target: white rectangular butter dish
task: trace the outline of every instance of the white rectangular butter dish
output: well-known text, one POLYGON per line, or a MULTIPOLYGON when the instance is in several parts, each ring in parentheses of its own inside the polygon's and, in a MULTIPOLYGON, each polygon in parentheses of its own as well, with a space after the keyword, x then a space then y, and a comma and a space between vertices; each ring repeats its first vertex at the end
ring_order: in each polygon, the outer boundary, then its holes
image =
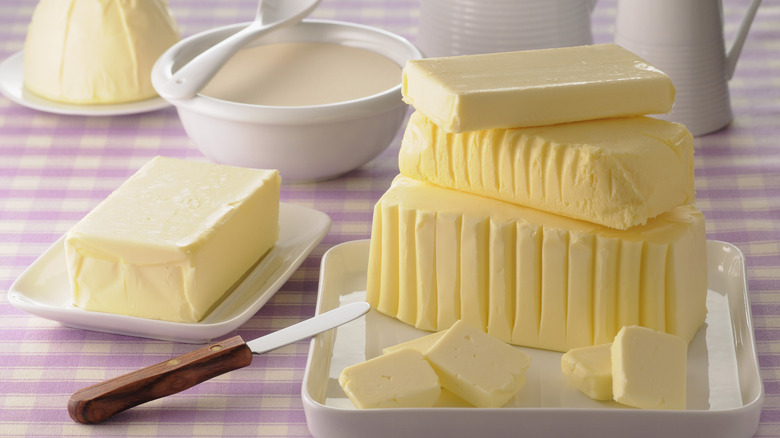
MULTIPOLYGON (((309 430, 317 438, 357 436, 412 438, 434 436, 463 437, 486 436, 570 436, 587 431, 588 436, 623 437, 629 429, 631 437, 680 437, 701 436, 731 438, 753 436, 757 428, 764 396, 755 347, 745 274, 744 258, 737 248, 725 242, 707 241, 709 283, 707 320, 688 347, 687 409, 683 411, 654 411, 629 408, 613 402, 593 401, 568 384, 560 369, 560 352, 523 348, 532 358, 525 385, 514 399, 502 408, 476 408, 463 406, 460 401, 443 399, 432 408, 358 410, 349 401, 336 380, 343 367, 380 355, 383 348, 420 336, 426 333, 372 310, 366 317, 319 336, 312 340, 303 382, 302 395, 309 430)), ((346 303, 365 300, 366 271, 369 240, 344 243, 329 250, 322 260, 317 314, 346 303)))

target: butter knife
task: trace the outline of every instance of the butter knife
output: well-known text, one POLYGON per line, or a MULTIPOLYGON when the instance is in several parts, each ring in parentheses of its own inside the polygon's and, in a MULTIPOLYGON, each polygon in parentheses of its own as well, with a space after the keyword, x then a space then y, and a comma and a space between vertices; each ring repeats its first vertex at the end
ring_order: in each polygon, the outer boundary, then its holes
POLYGON ((367 313, 370 307, 366 302, 358 302, 345 305, 303 321, 265 336, 246 342, 239 336, 216 342, 169 360, 122 375, 79 390, 70 397, 68 404, 68 412, 74 421, 86 424, 98 423, 118 413, 140 404, 182 391, 204 381, 233 370, 247 366, 251 363, 253 354, 261 354, 315 335, 353 320, 367 313))

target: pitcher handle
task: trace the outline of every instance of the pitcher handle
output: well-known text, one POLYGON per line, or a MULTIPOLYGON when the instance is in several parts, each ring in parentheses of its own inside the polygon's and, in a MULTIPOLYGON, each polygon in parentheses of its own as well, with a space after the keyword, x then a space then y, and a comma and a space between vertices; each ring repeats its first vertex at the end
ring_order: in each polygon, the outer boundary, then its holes
POLYGON ((737 63, 747 35, 757 10, 761 3, 761 0, 752 0, 738 30, 734 40, 726 55, 727 78, 730 79, 733 77, 737 63))

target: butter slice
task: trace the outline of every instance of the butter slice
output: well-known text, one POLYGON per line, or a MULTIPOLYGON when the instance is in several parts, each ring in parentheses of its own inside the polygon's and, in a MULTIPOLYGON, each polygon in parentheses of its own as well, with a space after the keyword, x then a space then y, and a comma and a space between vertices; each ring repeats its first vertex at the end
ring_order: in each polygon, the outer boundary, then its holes
POLYGON ((375 205, 368 262, 367 300, 376 310, 427 331, 445 330, 460 318, 505 342, 558 351, 610 342, 623 325, 641 325, 675 334, 690 342, 706 315, 707 278, 704 216, 692 206, 680 206, 628 231, 614 229, 492 199, 439 187, 400 175, 375 205))
POLYGON ((402 92, 404 100, 446 131, 456 133, 485 129, 539 126, 593 119, 665 113, 670 111, 675 99, 675 91, 671 78, 628 50, 613 44, 574 47, 409 60, 403 70, 402 92))
POLYGON ((612 394, 611 344, 601 344, 596 346, 575 348, 563 354, 561 358, 561 365, 562 371, 572 385, 591 398, 597 400, 612 400, 612 394))
POLYGON ((615 401, 630 406, 646 409, 671 409, 678 410, 686 408, 687 343, 679 337, 647 328, 635 326, 622 327, 611 346, 613 382, 613 396, 615 401))
POLYGON ((457 321, 437 342, 426 351, 425 356, 438 375, 443 387, 477 407, 499 407, 505 405, 525 383, 525 374, 530 364, 530 357, 524 352, 505 343, 462 321, 457 321))
POLYGON ((382 350, 383 354, 387 354, 404 348, 410 348, 424 354, 446 331, 440 331, 426 335, 398 344, 387 347, 382 350))
POLYGON ((158 157, 146 164, 72 228, 65 237, 65 251, 73 304, 87 310, 179 322, 199 322, 223 296, 277 241, 279 229, 278 222, 280 178, 276 170, 260 170, 158 157))
POLYGON ((151 70, 158 57, 181 38, 179 30, 169 11, 167 0, 141 0, 119 1, 93 0, 40 0, 34 11, 28 30, 24 48, 24 84, 26 89, 47 99, 74 104, 97 104, 120 103, 149 99, 157 95, 151 83, 151 70))
POLYGON ((340 373, 339 383, 351 401, 360 409, 381 408, 430 407, 438 400, 441 392, 439 378, 431 366, 419 351, 407 347, 394 352, 379 356, 361 363, 347 367, 340 373))
POLYGON ((646 117, 632 117, 596 120, 550 126, 516 129, 496 129, 449 134, 418 112, 414 112, 406 128, 399 154, 399 169, 403 175, 442 186, 506 201, 619 229, 645 224, 649 219, 678 206, 694 203, 694 152, 692 135, 683 125, 646 117))

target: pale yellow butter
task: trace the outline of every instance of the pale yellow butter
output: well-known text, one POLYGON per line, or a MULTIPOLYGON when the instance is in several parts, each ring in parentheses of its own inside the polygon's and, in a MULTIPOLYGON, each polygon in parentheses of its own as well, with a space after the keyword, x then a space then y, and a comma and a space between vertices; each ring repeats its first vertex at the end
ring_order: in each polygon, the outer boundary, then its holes
POLYGON ((383 354, 387 354, 404 348, 410 348, 418 351, 424 354, 446 331, 440 331, 426 335, 398 344, 383 348, 383 354))
POLYGON ((167 0, 40 0, 34 12, 28 30, 24 48, 24 87, 30 91, 51 100, 79 104, 96 104, 119 103, 142 100, 157 96, 151 82, 151 70, 158 57, 181 38, 179 30, 169 11, 167 0))
POLYGON ((484 129, 538 126, 602 118, 665 113, 670 111, 675 99, 675 89, 669 77, 634 54, 613 43, 574 47, 411 60, 404 66, 402 91, 404 100, 445 130, 456 133, 484 129))
POLYGON ((575 348, 563 354, 561 358, 561 368, 563 373, 572 385, 591 398, 597 400, 612 400, 612 392, 611 349, 611 344, 601 344, 595 346, 575 348))
POLYGON ((526 353, 501 341, 462 321, 457 321, 426 351, 425 356, 438 375, 443 387, 477 407, 499 407, 505 405, 525 383, 525 374, 530 364, 531 359, 526 353))
POLYGON ((694 152, 692 135, 683 125, 646 117, 616 118, 520 129, 497 129, 448 134, 419 112, 415 112, 407 125, 399 154, 399 169, 403 175, 442 186, 510 202, 619 229, 645 224, 647 220, 680 205, 694 203, 694 152))
POLYGON ((379 311, 424 330, 444 330, 460 318, 505 342, 558 351, 611 342, 621 326, 637 324, 672 333, 690 342, 705 318, 707 285, 704 215, 691 206, 680 206, 649 221, 646 225, 620 230, 441 187, 399 176, 375 205, 370 244, 366 300, 379 311))
POLYGON ((409 348, 405 348, 350 366, 342 370, 339 377, 339 383, 351 401, 360 409, 379 408, 430 407, 438 400, 441 390, 439 378, 431 366, 419 351, 409 348))
POLYGON ((612 390, 614 400, 620 403, 635 407, 647 409, 686 409, 687 343, 680 337, 638 326, 626 326, 619 331, 611 347, 611 358, 613 382, 612 390))
POLYGON ((73 304, 83 309, 179 322, 199 322, 223 296, 277 242, 278 228, 280 178, 276 170, 260 170, 158 157, 149 162, 74 226, 65 237, 65 251, 73 304))

